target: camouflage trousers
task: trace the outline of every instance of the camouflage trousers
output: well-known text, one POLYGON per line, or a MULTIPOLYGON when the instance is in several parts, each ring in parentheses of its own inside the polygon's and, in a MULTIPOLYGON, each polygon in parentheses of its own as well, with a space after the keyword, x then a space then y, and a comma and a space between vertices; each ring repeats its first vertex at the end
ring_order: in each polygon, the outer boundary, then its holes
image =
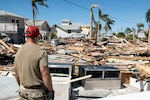
POLYGON ((48 100, 46 94, 42 88, 40 89, 26 89, 24 86, 20 85, 20 93, 19 91, 20 96, 20 100, 48 100))

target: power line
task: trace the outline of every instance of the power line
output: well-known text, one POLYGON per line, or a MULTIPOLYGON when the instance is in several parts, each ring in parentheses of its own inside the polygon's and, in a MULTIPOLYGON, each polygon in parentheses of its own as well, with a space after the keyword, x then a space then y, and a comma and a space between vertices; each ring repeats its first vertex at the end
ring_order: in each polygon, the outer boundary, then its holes
POLYGON ((74 3, 70 1, 64 0, 66 2, 76 6, 86 10, 91 10, 87 8, 74 3))
POLYGON ((109 16, 115 19, 119 20, 130 23, 137 24, 136 22, 131 21, 118 18, 111 16, 109 16))
MULTIPOLYGON (((74 3, 70 1, 66 0, 63 0, 66 2, 73 5, 81 8, 89 11, 90 9, 82 6, 74 3)), ((124 22, 136 24, 136 22, 131 21, 123 19, 118 18, 111 16, 109 16, 113 18, 124 22)), ((93 11, 97 13, 99 12, 93 11)))

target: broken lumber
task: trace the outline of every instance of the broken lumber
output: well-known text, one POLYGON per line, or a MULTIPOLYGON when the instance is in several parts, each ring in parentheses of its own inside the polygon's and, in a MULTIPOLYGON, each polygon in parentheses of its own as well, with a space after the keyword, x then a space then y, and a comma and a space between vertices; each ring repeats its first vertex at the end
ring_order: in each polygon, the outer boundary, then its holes
POLYGON ((10 47, 2 40, 0 38, 0 43, 10 51, 10 52, 15 53, 15 51, 10 47))
POLYGON ((137 64, 138 62, 139 61, 126 60, 119 59, 111 58, 107 58, 109 59, 105 59, 109 62, 115 63, 128 64, 137 64))
POLYGON ((88 75, 84 76, 74 79, 67 81, 67 83, 69 83, 77 81, 86 79, 92 77, 92 75, 88 75))
POLYGON ((150 65, 139 64, 136 64, 135 68, 136 67, 138 71, 143 72, 145 72, 145 74, 150 74, 150 65))
POLYGON ((130 45, 134 45, 125 39, 123 39, 121 40, 130 45))
POLYGON ((69 46, 67 49, 73 50, 82 51, 84 50, 84 47, 81 47, 69 46))

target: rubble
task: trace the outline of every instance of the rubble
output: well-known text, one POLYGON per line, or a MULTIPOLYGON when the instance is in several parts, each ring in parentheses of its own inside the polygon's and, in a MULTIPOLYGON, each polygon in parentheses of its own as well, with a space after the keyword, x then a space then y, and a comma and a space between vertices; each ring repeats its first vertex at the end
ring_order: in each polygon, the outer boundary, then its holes
MULTIPOLYGON (((49 62, 70 63, 74 63, 73 74, 74 75, 78 76, 79 66, 82 65, 108 65, 116 67, 120 69, 121 75, 121 83, 124 83, 129 84, 130 78, 132 76, 136 77, 137 82, 138 81, 142 80, 146 80, 148 81, 150 77, 150 63, 149 65, 150 59, 149 57, 150 53, 150 49, 148 46, 147 42, 143 41, 133 40, 120 39, 120 38, 113 37, 109 39, 104 41, 99 41, 95 42, 94 40, 86 39, 75 39, 71 38, 65 39, 59 39, 59 43, 56 45, 52 45, 51 43, 47 42, 43 42, 37 43, 40 47, 48 52, 48 60, 49 62)), ((14 67, 12 67, 13 65, 13 61, 15 54, 19 48, 9 44, 4 43, 0 40, 0 57, 1 61, 0 72, 13 72, 14 67), (6 61, 5 65, 1 63, 6 61)))
MULTIPOLYGON (((148 47, 146 42, 133 40, 130 41, 123 39, 118 38, 114 36, 113 37, 105 41, 98 41, 96 44, 94 40, 84 39, 75 39, 71 38, 65 39, 59 39, 59 44, 55 46, 56 45, 52 45, 48 42, 40 42, 38 45, 43 49, 47 51, 49 55, 54 56, 49 59, 54 62, 70 62, 75 63, 76 66, 84 64, 95 65, 112 65, 118 67, 125 66, 127 67, 122 70, 130 71, 129 70, 128 66, 131 65, 135 67, 136 69, 136 64, 148 64, 150 60, 150 58, 148 57, 150 54, 150 50, 148 47), (58 59, 57 56, 58 56, 62 57, 58 59)), ((1 45, 0 54, 1 54, 0 58, 5 60, 2 61, 4 62, 13 62, 14 55, 19 48, 13 46, 5 43, 2 40, 0 41, 1 45), (6 59, 6 58, 10 58, 11 59, 6 59), (4 47, 4 51, 3 49, 4 47)), ((120 68, 121 70, 123 69, 121 68, 120 68)))

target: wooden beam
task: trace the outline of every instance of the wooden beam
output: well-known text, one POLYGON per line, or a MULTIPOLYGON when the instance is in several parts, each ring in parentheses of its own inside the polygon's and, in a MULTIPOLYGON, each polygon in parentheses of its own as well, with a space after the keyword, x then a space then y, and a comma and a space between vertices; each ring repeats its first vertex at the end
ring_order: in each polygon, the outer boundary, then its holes
POLYGON ((82 77, 81 77, 67 81, 67 83, 75 82, 81 80, 82 80, 92 77, 92 75, 87 75, 82 77))
POLYGON ((10 52, 15 53, 15 51, 10 47, 2 40, 0 38, 0 43, 10 51, 10 52))
POLYGON ((134 67, 136 67, 138 71, 143 72, 145 72, 145 74, 150 74, 150 65, 148 65, 136 64, 136 66, 134 67))

